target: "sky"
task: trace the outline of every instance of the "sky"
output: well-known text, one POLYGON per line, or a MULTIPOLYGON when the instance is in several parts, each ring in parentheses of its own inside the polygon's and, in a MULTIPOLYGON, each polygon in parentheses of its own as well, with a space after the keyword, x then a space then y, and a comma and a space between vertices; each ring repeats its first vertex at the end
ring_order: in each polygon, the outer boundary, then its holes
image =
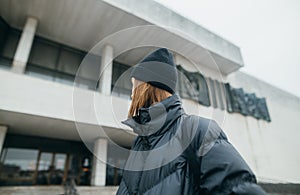
POLYGON ((300 87, 297 85, 300 84, 300 0, 206 0, 155 0, 158 2, 201 25, 216 34, 240 47, 244 62, 244 66, 240 70, 288 92, 300 97, 300 87))

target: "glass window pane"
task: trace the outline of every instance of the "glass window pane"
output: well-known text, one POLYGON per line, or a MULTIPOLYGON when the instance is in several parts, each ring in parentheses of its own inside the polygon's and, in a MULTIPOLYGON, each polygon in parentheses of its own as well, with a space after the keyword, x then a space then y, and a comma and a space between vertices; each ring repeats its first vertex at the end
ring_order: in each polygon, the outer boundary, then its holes
POLYGON ((6 148, 5 152, 3 157, 2 155, 3 163, 1 167, 0 178, 0 185, 20 185, 33 184, 34 175, 35 169, 36 171, 36 166, 38 154, 38 150, 28 149, 6 148))
POLYGON ((113 94, 120 97, 125 97, 123 98, 129 99, 131 94, 131 90, 132 86, 130 76, 130 71, 126 72, 126 71, 131 67, 114 61, 113 64, 112 83, 112 87, 111 89, 113 94))
POLYGON ((53 81, 55 74, 55 72, 53 70, 49 69, 43 67, 30 64, 29 63, 26 67, 25 74, 35 77, 47 80, 53 81))
POLYGON ((1 155, 0 163, 3 164, 3 162, 4 162, 7 151, 7 148, 3 148, 1 155))
POLYGON ((10 60, 7 58, 1 58, 0 56, 0 67, 1 69, 10 70, 12 62, 12 60, 10 60))
POLYGON ((106 185, 119 185, 122 177, 122 168, 124 167, 129 154, 128 152, 125 152, 121 154, 116 155, 116 151, 118 150, 114 149, 118 146, 112 145, 108 145, 107 155, 107 159, 108 163, 106 169, 106 185), (109 165, 112 164, 118 165, 121 169, 109 165))
POLYGON ((84 69, 82 66, 79 68, 78 73, 76 79, 76 86, 82 88, 91 89, 95 90, 97 86, 97 83, 99 79, 101 63, 101 57, 90 53, 85 57, 83 62, 84 64, 84 69))
POLYGON ((83 54, 78 52, 66 49, 63 49, 60 54, 60 57, 58 63, 58 70, 69 74, 75 75, 78 68, 81 63, 82 60, 84 56, 83 54))
POLYGON ((15 54, 20 37, 20 32, 14 30, 10 30, 7 37, 6 41, 5 41, 3 49, 1 51, 1 56, 8 58, 13 59, 13 58, 15 54))
POLYGON ((46 153, 42 152, 39 161, 38 172, 36 182, 36 184, 41 185, 45 185, 50 184, 50 180, 49 182, 50 176, 50 172, 52 171, 53 167, 51 166, 53 155, 52 153, 46 153))
POLYGON ((78 155, 71 155, 70 159, 72 159, 69 162, 69 167, 68 165, 69 169, 69 175, 67 176, 73 176, 78 174, 80 169, 80 156, 78 155))
POLYGON ((40 171, 43 170, 49 170, 50 165, 51 167, 52 153, 42 153, 40 158, 38 170, 40 171))
POLYGON ((55 158, 54 165, 52 172, 50 174, 50 183, 53 184, 61 184, 63 180, 65 167, 66 159, 66 154, 55 154, 55 158))
POLYGON ((82 159, 82 171, 80 176, 80 180, 79 184, 82 185, 88 185, 90 184, 91 174, 91 170, 92 162, 91 157, 87 156, 84 156, 82 159))
POLYGON ((4 21, 2 17, 0 17, 0 52, 1 50, 4 45, 6 38, 7 34, 8 36, 9 28, 10 28, 8 24, 4 21))
POLYGON ((59 52, 59 48, 58 45, 52 44, 48 42, 35 38, 35 40, 32 47, 29 59, 29 63, 30 63, 52 69, 56 69, 56 65, 59 52))
POLYGON ((26 170, 33 171, 35 170, 37 157, 38 152, 37 150, 19 149, 9 148, 8 150, 7 148, 7 153, 4 162, 4 164, 9 165, 16 166, 20 168, 20 170, 26 170))
POLYGON ((79 69, 79 71, 78 76, 89 80, 95 80, 96 78, 99 79, 101 63, 101 57, 97 55, 95 55, 91 53, 89 53, 84 59, 84 68, 79 69))
POLYGON ((58 170, 64 170, 66 158, 66 154, 56 154, 55 157, 55 162, 54 166, 55 164, 55 169, 58 170))

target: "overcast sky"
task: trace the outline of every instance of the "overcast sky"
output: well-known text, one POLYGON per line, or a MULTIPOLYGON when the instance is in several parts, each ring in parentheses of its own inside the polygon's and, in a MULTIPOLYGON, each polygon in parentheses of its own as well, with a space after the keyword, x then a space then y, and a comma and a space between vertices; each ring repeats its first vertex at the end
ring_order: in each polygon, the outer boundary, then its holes
POLYGON ((211 31, 230 41, 240 47, 245 65, 240 70, 256 77, 282 89, 300 97, 300 4, 300 0, 205 0, 156 0, 184 16, 196 22, 211 31))

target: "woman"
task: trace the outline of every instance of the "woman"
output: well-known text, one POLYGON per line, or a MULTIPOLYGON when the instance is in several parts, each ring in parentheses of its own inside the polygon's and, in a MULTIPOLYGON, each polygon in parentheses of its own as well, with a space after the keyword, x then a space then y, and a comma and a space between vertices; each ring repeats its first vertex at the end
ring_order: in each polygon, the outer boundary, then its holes
POLYGON ((177 78, 177 71, 174 63, 172 54, 165 48, 161 48, 147 56, 135 67, 131 73, 131 80, 133 85, 132 92, 132 101, 127 120, 122 122, 134 130, 138 135, 133 144, 131 152, 124 169, 123 176, 117 194, 161 194, 165 195, 188 194, 265 194, 263 190, 256 184, 256 179, 253 173, 239 154, 228 141, 224 133, 215 121, 197 116, 187 115, 182 108, 181 100, 175 93, 177 78))

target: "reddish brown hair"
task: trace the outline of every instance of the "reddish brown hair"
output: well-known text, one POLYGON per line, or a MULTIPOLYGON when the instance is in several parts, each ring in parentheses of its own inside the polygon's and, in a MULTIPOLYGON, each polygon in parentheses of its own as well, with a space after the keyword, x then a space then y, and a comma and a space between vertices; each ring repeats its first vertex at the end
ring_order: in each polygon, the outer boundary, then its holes
POLYGON ((147 83, 143 83, 139 85, 134 89, 132 99, 131 105, 128 114, 128 118, 132 118, 134 116, 138 114, 138 110, 143 107, 147 108, 154 104, 159 102, 168 97, 171 95, 170 93, 164 90, 153 86, 147 83))

